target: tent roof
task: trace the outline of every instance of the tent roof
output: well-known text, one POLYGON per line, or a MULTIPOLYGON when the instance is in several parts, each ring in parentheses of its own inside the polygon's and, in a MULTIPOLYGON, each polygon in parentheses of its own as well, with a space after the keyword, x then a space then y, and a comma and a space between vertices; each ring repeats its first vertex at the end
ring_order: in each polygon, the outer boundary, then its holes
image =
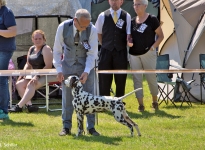
POLYGON ((182 15, 192 27, 195 27, 196 26, 199 19, 202 13, 204 12, 205 8, 205 0, 170 0, 175 7, 182 15))
POLYGON ((73 17, 77 9, 81 8, 81 5, 79 1, 77 0, 57 0, 59 1, 53 0, 42 0, 39 2, 37 2, 33 0, 7 0, 7 6, 13 11, 15 16, 31 16, 50 15, 65 15, 73 17))

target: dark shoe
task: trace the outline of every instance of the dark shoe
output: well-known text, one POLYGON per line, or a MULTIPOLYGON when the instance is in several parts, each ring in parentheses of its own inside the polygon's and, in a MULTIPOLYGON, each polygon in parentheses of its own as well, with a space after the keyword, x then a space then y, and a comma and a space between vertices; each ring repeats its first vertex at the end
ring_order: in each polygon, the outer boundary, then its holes
POLYGON ((39 107, 31 105, 26 105, 26 106, 28 110, 28 112, 38 112, 39 107))
POLYGON ((152 105, 152 106, 154 110, 158 110, 159 108, 158 107, 158 103, 157 102, 153 102, 152 105))
POLYGON ((145 109, 144 105, 139 105, 138 110, 139 112, 143 112, 145 109))
POLYGON ((96 128, 92 128, 88 130, 88 133, 94 136, 99 136, 101 134, 99 133, 94 129, 96 128))
POLYGON ((59 136, 62 136, 71 135, 71 133, 70 129, 66 128, 63 128, 61 132, 60 131, 59 136))
POLYGON ((23 112, 22 109, 23 108, 21 108, 17 105, 16 105, 12 108, 7 110, 10 112, 23 112))

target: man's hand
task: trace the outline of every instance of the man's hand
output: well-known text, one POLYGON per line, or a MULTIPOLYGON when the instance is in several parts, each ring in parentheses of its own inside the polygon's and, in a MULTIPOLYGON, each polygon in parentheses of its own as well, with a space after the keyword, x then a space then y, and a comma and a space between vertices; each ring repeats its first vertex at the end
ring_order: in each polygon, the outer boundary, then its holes
POLYGON ((88 73, 86 72, 84 72, 81 74, 80 81, 83 85, 86 81, 88 76, 88 73))
POLYGON ((57 74, 57 78, 59 82, 62 82, 64 79, 63 73, 61 72, 57 74))

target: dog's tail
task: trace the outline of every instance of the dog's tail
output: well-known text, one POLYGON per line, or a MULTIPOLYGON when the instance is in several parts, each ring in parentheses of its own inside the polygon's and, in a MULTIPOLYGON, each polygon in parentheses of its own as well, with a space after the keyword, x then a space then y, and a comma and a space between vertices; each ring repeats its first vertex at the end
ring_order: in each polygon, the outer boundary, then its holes
POLYGON ((133 90, 133 91, 123 96, 118 98, 118 99, 123 100, 123 99, 137 91, 142 90, 142 88, 140 88, 133 90))

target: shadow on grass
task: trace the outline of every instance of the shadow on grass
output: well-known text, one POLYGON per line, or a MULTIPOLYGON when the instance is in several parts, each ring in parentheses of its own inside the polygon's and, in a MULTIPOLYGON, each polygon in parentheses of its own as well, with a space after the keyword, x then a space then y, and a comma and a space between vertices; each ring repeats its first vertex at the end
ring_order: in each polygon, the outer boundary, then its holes
POLYGON ((62 114, 62 110, 54 111, 48 111, 47 113, 46 109, 39 109, 38 114, 45 114, 51 116, 58 117, 56 116, 61 116, 62 114))
POLYGON ((145 111, 138 114, 130 112, 127 112, 131 118, 138 118, 136 119, 143 118, 150 118, 155 116, 159 117, 163 117, 164 119, 164 117, 173 119, 178 118, 182 117, 181 116, 177 116, 170 114, 169 114, 162 110, 152 111, 154 112, 149 112, 145 110, 145 111))
POLYGON ((12 120, 8 119, 4 119, 6 120, 2 120, 2 123, 0 120, 0 126, 9 126, 7 125, 14 126, 23 126, 30 127, 34 127, 34 124, 30 122, 16 122, 12 120))
MULTIPOLYGON (((175 119, 175 118, 179 118, 182 116, 177 116, 170 114, 169 114, 162 110, 159 110, 151 112, 145 110, 145 111, 140 113, 139 111, 139 113, 135 113, 127 111, 128 114, 131 119, 135 118, 139 119, 140 118, 150 118, 156 116, 161 117, 165 117, 175 119)), ((107 111, 108 112, 103 112, 109 115, 113 116, 113 115, 112 113, 107 111)))
POLYGON ((85 136, 74 137, 74 139, 79 140, 81 140, 87 142, 93 142, 91 143, 96 142, 100 142, 104 144, 113 145, 114 145, 118 146, 121 141, 122 141, 122 137, 112 137, 100 135, 101 136, 91 136, 83 135, 85 136))

